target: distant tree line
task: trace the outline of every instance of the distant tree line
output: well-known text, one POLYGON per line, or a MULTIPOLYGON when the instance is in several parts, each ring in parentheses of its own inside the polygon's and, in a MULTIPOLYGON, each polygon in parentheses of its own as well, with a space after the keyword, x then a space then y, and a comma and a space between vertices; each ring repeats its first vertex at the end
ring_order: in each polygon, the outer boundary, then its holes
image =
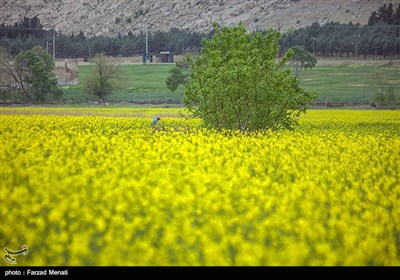
POLYGON ((400 2, 396 8, 392 4, 384 5, 370 15, 367 25, 353 24, 343 24, 336 22, 332 22, 322 25, 316 22, 308 27, 290 31, 283 35, 280 43, 284 50, 295 45, 302 45, 309 51, 315 54, 324 56, 353 57, 368 56, 379 57, 396 56, 400 59, 400 2))
MULTIPOLYGON (((346 24, 335 22, 330 22, 322 25, 316 22, 310 26, 296 30, 291 30, 283 34, 280 41, 281 49, 285 51, 293 46, 303 46, 308 51, 316 55, 342 57, 362 57, 368 56, 379 57, 396 56, 400 59, 400 2, 396 8, 392 4, 384 5, 370 15, 367 25, 363 25, 350 23, 346 24)), ((93 57, 98 53, 104 53, 110 56, 127 56, 140 55, 145 52, 145 33, 134 34, 130 32, 126 35, 118 34, 114 37, 97 36, 88 38, 83 32, 76 34, 64 34, 60 31, 44 30, 39 18, 24 18, 22 22, 12 26, 0 25, 0 46, 7 50, 13 56, 39 45, 52 53, 53 48, 52 43, 55 35, 56 49, 55 54, 57 58, 70 58, 74 57, 89 58, 93 57)), ((202 33, 173 28, 167 32, 159 31, 148 33, 148 40, 149 52, 171 51, 176 54, 181 54, 187 52, 199 52, 203 38, 211 39, 212 31, 208 33, 202 33)), ((266 35, 266 30, 260 32, 266 35)))
MULTIPOLYGON (((100 36, 90 37, 85 36, 83 32, 76 34, 64 34, 60 31, 56 31, 53 35, 53 30, 44 30, 38 18, 24 18, 22 22, 12 26, 0 25, 0 46, 7 50, 13 56, 39 45, 46 49, 52 54, 53 48, 53 36, 55 36, 56 53, 56 58, 74 58, 72 57, 91 58, 97 54, 102 53, 111 56, 123 56, 127 57, 137 55, 142 55, 145 51, 145 33, 133 34, 131 32, 123 36, 119 34, 115 37, 100 36)), ((149 52, 169 51, 177 54, 181 54, 187 52, 197 52, 201 46, 201 42, 204 37, 211 37, 211 34, 207 34, 174 28, 167 32, 157 31, 148 33, 148 42, 149 52)))

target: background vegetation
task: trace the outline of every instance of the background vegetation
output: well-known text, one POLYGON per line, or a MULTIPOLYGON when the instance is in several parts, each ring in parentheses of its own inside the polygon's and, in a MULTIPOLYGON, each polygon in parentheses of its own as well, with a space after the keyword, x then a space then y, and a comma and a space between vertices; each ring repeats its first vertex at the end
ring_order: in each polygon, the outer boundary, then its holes
MULTIPOLYGON (((316 22, 309 27, 288 31, 283 34, 280 42, 283 52, 294 45, 302 45, 310 52, 324 56, 351 57, 372 57, 377 58, 400 57, 400 5, 386 4, 371 14, 367 25, 362 25, 350 23, 346 24, 335 22, 329 22, 322 25, 316 22)), ((55 32, 56 41, 55 58, 92 57, 97 53, 104 53, 111 56, 130 56, 145 53, 145 33, 124 35, 118 34, 114 37, 86 37, 83 32, 76 34, 63 34, 61 30, 55 32)), ((52 52, 52 47, 53 30, 45 31, 38 18, 24 18, 22 22, 11 26, 0 25, 0 46, 8 50, 13 55, 28 50, 37 45, 47 48, 52 52)), ((149 33, 149 52, 170 51, 177 54, 181 54, 188 51, 196 53, 200 50, 202 38, 212 38, 212 31, 206 34, 174 28, 167 32, 158 31, 149 33)), ((263 33, 267 30, 257 30, 263 33)))
POLYGON ((374 11, 369 18, 368 25, 352 24, 344 24, 336 22, 329 22, 323 25, 316 22, 309 27, 288 31, 282 38, 281 43, 284 49, 296 45, 302 45, 309 51, 323 56, 338 57, 348 57, 363 58, 367 57, 378 58, 385 58, 390 57, 400 59, 400 2, 397 7, 390 4, 384 4, 378 11, 374 11))

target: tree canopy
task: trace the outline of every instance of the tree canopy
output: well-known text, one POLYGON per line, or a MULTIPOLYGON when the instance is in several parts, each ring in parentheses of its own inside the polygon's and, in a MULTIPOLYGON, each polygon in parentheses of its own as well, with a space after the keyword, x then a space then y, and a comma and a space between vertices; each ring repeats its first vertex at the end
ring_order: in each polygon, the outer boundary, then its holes
POLYGON ((285 65, 294 51, 291 50, 277 60, 280 51, 279 40, 281 34, 271 29, 264 35, 260 33, 250 34, 242 24, 232 27, 219 28, 214 23, 214 36, 210 40, 204 39, 202 45, 202 51, 199 56, 193 57, 188 53, 187 60, 190 66, 189 77, 184 90, 184 102, 192 116, 201 118, 205 126, 217 129, 239 130, 244 133, 250 131, 269 129, 291 128, 296 124, 301 113, 305 111, 316 95, 301 88, 298 80, 285 65))
POLYGON ((2 70, 6 72, 17 86, 18 90, 24 97, 30 101, 45 102, 57 102, 61 98, 62 93, 57 84, 57 80, 53 72, 54 62, 50 55, 41 46, 37 46, 32 49, 19 54, 13 59, 3 51, 1 53, 0 65, 2 70))
POLYGON ((299 76, 302 69, 310 69, 316 65, 317 61, 316 57, 305 49, 304 46, 293 46, 291 49, 293 50, 293 54, 291 58, 291 63, 293 64, 295 68, 295 72, 296 76, 299 76))

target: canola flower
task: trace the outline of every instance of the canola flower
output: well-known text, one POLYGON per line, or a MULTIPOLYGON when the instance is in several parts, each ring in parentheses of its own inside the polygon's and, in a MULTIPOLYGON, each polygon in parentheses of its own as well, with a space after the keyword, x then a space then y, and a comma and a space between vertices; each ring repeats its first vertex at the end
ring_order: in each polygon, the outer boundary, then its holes
POLYGON ((244 265, 400 265, 400 113, 396 111, 369 111, 321 110, 309 111, 294 131, 255 133, 243 135, 238 132, 223 133, 202 129, 200 121, 165 117, 155 128, 150 125, 152 110, 145 117, 103 116, 79 116, 48 114, 43 110, 26 115, 26 109, 2 109, 0 116, 0 180, 1 202, 0 247, 19 248, 24 244, 29 245, 29 254, 18 257, 18 265, 244 265))

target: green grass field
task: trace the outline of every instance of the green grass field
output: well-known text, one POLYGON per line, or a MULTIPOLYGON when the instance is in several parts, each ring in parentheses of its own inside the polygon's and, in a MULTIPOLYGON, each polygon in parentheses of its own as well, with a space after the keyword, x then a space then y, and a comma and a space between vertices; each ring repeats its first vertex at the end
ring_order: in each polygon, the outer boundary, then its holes
MULTIPOLYGON (((318 66, 302 72, 302 86, 307 89, 319 91, 320 95, 315 102, 321 102, 340 103, 347 102, 368 103, 378 91, 388 87, 393 87, 396 95, 400 95, 400 67, 390 66, 379 66, 355 64, 350 65, 330 66, 318 66)), ((120 89, 108 97, 109 102, 122 102, 120 101, 150 103, 156 101, 160 103, 171 101, 181 101, 183 97, 183 88, 181 85, 175 92, 171 92, 165 85, 165 80, 169 75, 169 71, 173 65, 169 64, 155 64, 151 65, 133 64, 121 65, 123 76, 120 89)), ((79 66, 79 77, 81 84, 77 86, 72 86, 64 89, 65 98, 67 103, 75 103, 86 102, 89 100, 96 100, 96 98, 85 93, 83 87, 83 82, 91 70, 93 66, 79 66)))
POLYGON ((328 66, 318 66, 310 70, 303 71, 302 85, 307 89, 311 89, 320 92, 320 96, 315 100, 318 102, 324 102, 328 99, 328 102, 364 102, 368 103, 374 97, 376 93, 384 88, 393 87, 396 95, 400 95, 400 68, 391 66, 374 66, 370 65, 350 64, 352 65, 328 66))
MULTIPOLYGON (((121 69, 123 77, 120 82, 120 89, 119 89, 108 97, 108 100, 112 102, 124 101, 131 102, 151 102, 153 101, 168 102, 168 100, 181 101, 183 96, 183 86, 179 87, 176 92, 172 92, 165 86, 165 81, 169 75, 169 71, 173 65, 169 64, 154 64, 150 65, 134 64, 129 64, 127 65, 121 65, 121 69)), ((67 103, 83 102, 89 100, 96 100, 95 96, 90 96, 84 91, 83 82, 90 72, 93 66, 86 65, 84 66, 79 66, 79 78, 81 82, 79 85, 69 87, 64 89, 64 93, 67 103)))

